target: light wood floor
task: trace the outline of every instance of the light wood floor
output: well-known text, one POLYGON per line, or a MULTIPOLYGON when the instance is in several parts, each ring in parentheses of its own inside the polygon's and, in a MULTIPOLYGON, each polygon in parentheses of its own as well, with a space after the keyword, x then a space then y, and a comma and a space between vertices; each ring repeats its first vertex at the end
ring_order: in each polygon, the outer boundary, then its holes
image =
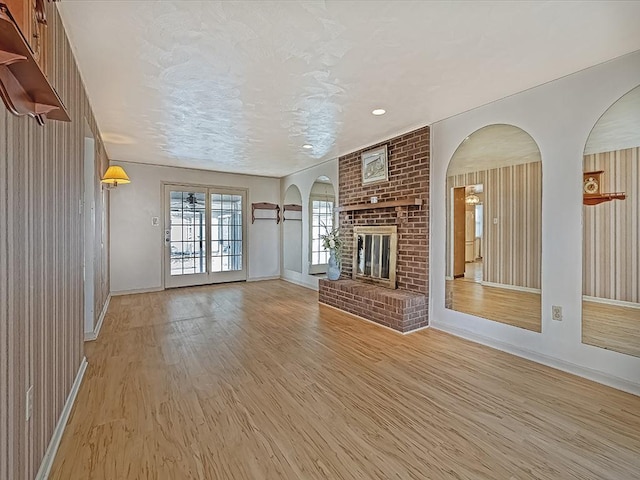
POLYGON ((446 281, 447 297, 453 299, 448 308, 479 317, 541 333, 541 294, 525 292, 483 285, 476 280, 466 277, 446 281))
POLYGON ((403 336, 317 304, 317 293, 279 280, 194 288, 113 298, 99 340, 86 345, 89 365, 50 477, 54 479, 414 479, 633 479, 640 473, 640 398, 431 329, 403 336))
POLYGON ((583 300, 582 337, 583 343, 592 345, 630 355, 640 356, 640 309, 628 307, 605 304, 583 300))

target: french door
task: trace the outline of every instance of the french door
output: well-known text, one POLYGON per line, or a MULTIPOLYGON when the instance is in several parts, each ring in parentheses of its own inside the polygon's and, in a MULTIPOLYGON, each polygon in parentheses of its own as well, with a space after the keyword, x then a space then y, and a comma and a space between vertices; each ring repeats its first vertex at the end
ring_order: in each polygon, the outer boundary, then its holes
POLYGON ((246 191, 242 190, 212 187, 208 188, 180 185, 165 185, 165 288, 246 280, 245 216, 244 212, 246 205, 246 191))

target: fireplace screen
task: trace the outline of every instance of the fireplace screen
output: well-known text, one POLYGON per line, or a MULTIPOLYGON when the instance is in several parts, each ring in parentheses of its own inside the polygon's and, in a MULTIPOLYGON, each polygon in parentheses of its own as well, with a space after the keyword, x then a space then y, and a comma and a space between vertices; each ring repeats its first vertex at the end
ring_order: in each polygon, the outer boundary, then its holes
POLYGON ((353 279, 367 280, 379 283, 389 288, 396 288, 397 226, 381 227, 354 227, 353 279))

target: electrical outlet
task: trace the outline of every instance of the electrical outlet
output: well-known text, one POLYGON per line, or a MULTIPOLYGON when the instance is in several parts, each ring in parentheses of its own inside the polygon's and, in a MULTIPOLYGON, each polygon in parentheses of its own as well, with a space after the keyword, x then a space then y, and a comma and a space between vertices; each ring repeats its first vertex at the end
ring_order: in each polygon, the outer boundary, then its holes
POLYGON ((27 391, 26 394, 26 414, 25 412, 27 422, 31 419, 33 408, 33 385, 31 385, 27 391))
POLYGON ((563 318, 562 313, 562 307, 560 306, 554 306, 556 305, 552 306, 552 319, 556 321, 562 321, 563 318))

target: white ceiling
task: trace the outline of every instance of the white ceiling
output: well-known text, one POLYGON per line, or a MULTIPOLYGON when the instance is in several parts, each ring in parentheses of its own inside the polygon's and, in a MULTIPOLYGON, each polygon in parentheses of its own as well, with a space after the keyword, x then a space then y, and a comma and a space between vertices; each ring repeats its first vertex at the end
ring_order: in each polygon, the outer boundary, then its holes
POLYGON ((273 2, 64 0, 58 4, 110 159, 272 176, 282 176, 411 129, 428 124, 630 52, 640 48, 640 2, 590 1, 580 2, 428 1, 287 1, 273 2), (386 109, 388 114, 376 118, 369 113, 378 106, 386 109), (300 148, 306 142, 315 145, 311 151, 300 148))
POLYGON ((538 146, 531 136, 523 130, 511 125, 497 124, 481 128, 466 138, 456 150, 448 166, 447 176, 451 176, 465 173, 489 170, 506 166, 541 161, 541 156, 538 146))
POLYGON ((591 154, 626 149, 640 146, 640 87, 637 87, 622 97, 606 110, 597 122, 590 134, 585 149, 585 154, 591 154))

